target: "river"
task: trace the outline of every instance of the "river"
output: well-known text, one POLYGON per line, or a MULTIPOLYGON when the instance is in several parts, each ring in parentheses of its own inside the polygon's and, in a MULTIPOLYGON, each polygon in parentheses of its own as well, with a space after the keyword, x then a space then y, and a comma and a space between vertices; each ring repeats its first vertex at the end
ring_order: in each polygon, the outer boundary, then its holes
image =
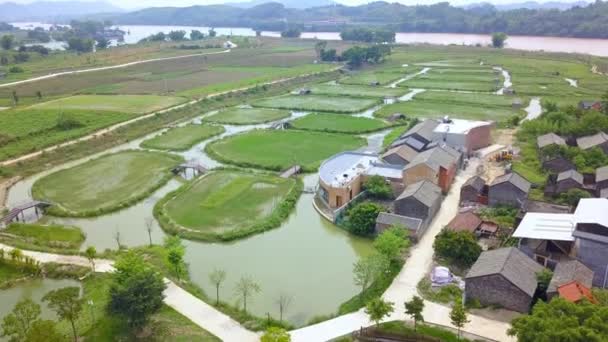
MULTIPOLYGON (((533 36, 509 36, 506 44, 506 48, 534 51, 562 52, 587 54, 599 56, 608 56, 608 39, 600 39, 533 36)), ((487 45, 491 44, 491 36, 486 34, 438 33, 401 33, 396 33, 396 42, 402 44, 426 43, 440 45, 487 45)), ((205 33, 209 32, 210 27, 153 25, 120 25, 115 26, 126 32, 125 39, 125 44, 133 44, 148 36, 162 31, 167 33, 173 30, 184 30, 188 32, 194 29, 205 33)), ((255 31, 248 28, 215 28, 216 32, 221 35, 255 36, 255 31)), ((301 38, 313 38, 325 40, 341 40, 339 32, 303 32, 301 38)), ((11 23, 12 25, 25 29, 32 29, 37 26, 48 28, 49 24, 29 22, 25 23, 11 23)), ((280 32, 263 31, 262 36, 279 37, 280 32)), ((58 44, 54 43, 51 47, 55 48, 58 44)))

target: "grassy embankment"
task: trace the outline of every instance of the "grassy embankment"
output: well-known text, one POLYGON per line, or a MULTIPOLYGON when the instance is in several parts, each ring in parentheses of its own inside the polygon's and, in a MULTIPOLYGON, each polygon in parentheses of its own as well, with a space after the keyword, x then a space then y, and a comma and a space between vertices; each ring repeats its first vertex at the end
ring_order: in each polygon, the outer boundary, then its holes
POLYGON ((16 223, 12 223, 5 229, 0 232, 0 242, 23 249, 32 250, 39 250, 49 252, 70 253, 77 253, 85 239, 85 235, 79 228, 66 226, 16 223))

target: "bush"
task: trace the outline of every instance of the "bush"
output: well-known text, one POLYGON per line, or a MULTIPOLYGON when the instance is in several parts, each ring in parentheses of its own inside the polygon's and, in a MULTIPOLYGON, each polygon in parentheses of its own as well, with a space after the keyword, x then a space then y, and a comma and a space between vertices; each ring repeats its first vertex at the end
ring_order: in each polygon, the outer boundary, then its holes
POLYGON ((347 224, 349 231, 356 235, 369 236, 373 234, 375 230, 375 222, 379 213, 383 211, 383 207, 373 202, 362 202, 348 210, 348 222, 347 224))
POLYGON ((456 232, 450 230, 444 229, 436 238, 433 245, 435 252, 438 256, 447 260, 447 261, 456 265, 468 268, 468 267, 472 266, 482 252, 482 248, 477 243, 475 236, 471 233, 466 231, 456 232))
POLYGON ((24 71, 24 69, 18 66, 14 66, 10 68, 9 67, 9 72, 12 73, 23 73, 24 71))
POLYGON ((391 188, 387 181, 381 176, 375 175, 368 178, 365 182, 363 186, 364 188, 371 197, 381 199, 389 199, 393 197, 393 193, 391 188))
POLYGON ((76 119, 72 117, 66 116, 66 115, 62 113, 58 118, 55 126, 58 130, 62 131, 66 131, 79 128, 84 126, 83 124, 76 119))

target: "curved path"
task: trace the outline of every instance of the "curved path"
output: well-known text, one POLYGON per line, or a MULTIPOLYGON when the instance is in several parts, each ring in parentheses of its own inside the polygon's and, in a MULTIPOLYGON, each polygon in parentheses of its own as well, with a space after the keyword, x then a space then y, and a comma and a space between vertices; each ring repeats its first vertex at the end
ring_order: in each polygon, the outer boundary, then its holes
POLYGON ((154 62, 179 59, 200 56, 227 53, 232 50, 228 49, 222 51, 216 52, 193 54, 169 57, 156 58, 136 61, 122 64, 100 67, 85 69, 81 69, 77 70, 60 72, 32 78, 24 80, 8 83, 0 84, 0 88, 18 85, 57 77, 61 76, 77 74, 100 71, 122 68, 129 67, 135 65, 154 62))
MULTIPOLYGON (((170 280, 165 278, 167 287, 164 293, 164 302, 199 326, 210 332, 224 341, 245 342, 259 341, 259 335, 244 328, 237 322, 191 294, 174 283, 170 280)), ((61 255, 31 251, 23 251, 24 255, 42 263, 50 263, 69 264, 87 267, 91 266, 89 260, 81 256, 67 255, 61 255)), ((95 259, 95 271, 101 273, 114 272, 113 261, 105 259, 95 259)), ((6 245, 0 244, 0 248, 8 252, 14 248, 6 245)))

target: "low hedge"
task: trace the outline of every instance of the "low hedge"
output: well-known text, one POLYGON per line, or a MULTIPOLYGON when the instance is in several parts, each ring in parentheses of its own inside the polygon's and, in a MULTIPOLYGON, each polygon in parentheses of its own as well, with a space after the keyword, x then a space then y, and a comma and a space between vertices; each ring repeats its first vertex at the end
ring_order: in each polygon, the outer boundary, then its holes
MULTIPOLYGON (((156 191, 170 181, 174 176, 168 169, 167 172, 161 180, 143 192, 126 200, 116 204, 105 207, 98 208, 94 210, 72 211, 64 208, 57 204, 54 204, 45 211, 50 215, 58 217, 95 217, 122 210, 132 206, 150 196, 156 191)), ((161 152, 148 152, 150 153, 163 154, 176 161, 176 165, 184 161, 183 157, 173 154, 161 152)), ((32 194, 34 199, 42 199, 42 197, 34 184, 32 187, 32 194)), ((112 154, 108 154, 91 160, 107 157, 114 154, 126 152, 125 151, 121 151, 112 154)))
MULTIPOLYGON (((169 193, 162 199, 156 203, 153 211, 154 215, 162 229, 169 234, 174 234, 186 239, 213 242, 225 242, 232 241, 270 230, 279 227, 286 220, 293 210, 303 190, 303 183, 300 178, 296 178, 296 183, 277 207, 272 212, 269 216, 250 225, 233 229, 229 231, 220 233, 199 231, 185 228, 173 221, 164 210, 165 205, 171 200, 190 189, 194 182, 189 182, 180 187, 180 188, 169 193)), ((220 168, 223 170, 230 170, 241 171, 243 170, 232 168, 220 168)))

